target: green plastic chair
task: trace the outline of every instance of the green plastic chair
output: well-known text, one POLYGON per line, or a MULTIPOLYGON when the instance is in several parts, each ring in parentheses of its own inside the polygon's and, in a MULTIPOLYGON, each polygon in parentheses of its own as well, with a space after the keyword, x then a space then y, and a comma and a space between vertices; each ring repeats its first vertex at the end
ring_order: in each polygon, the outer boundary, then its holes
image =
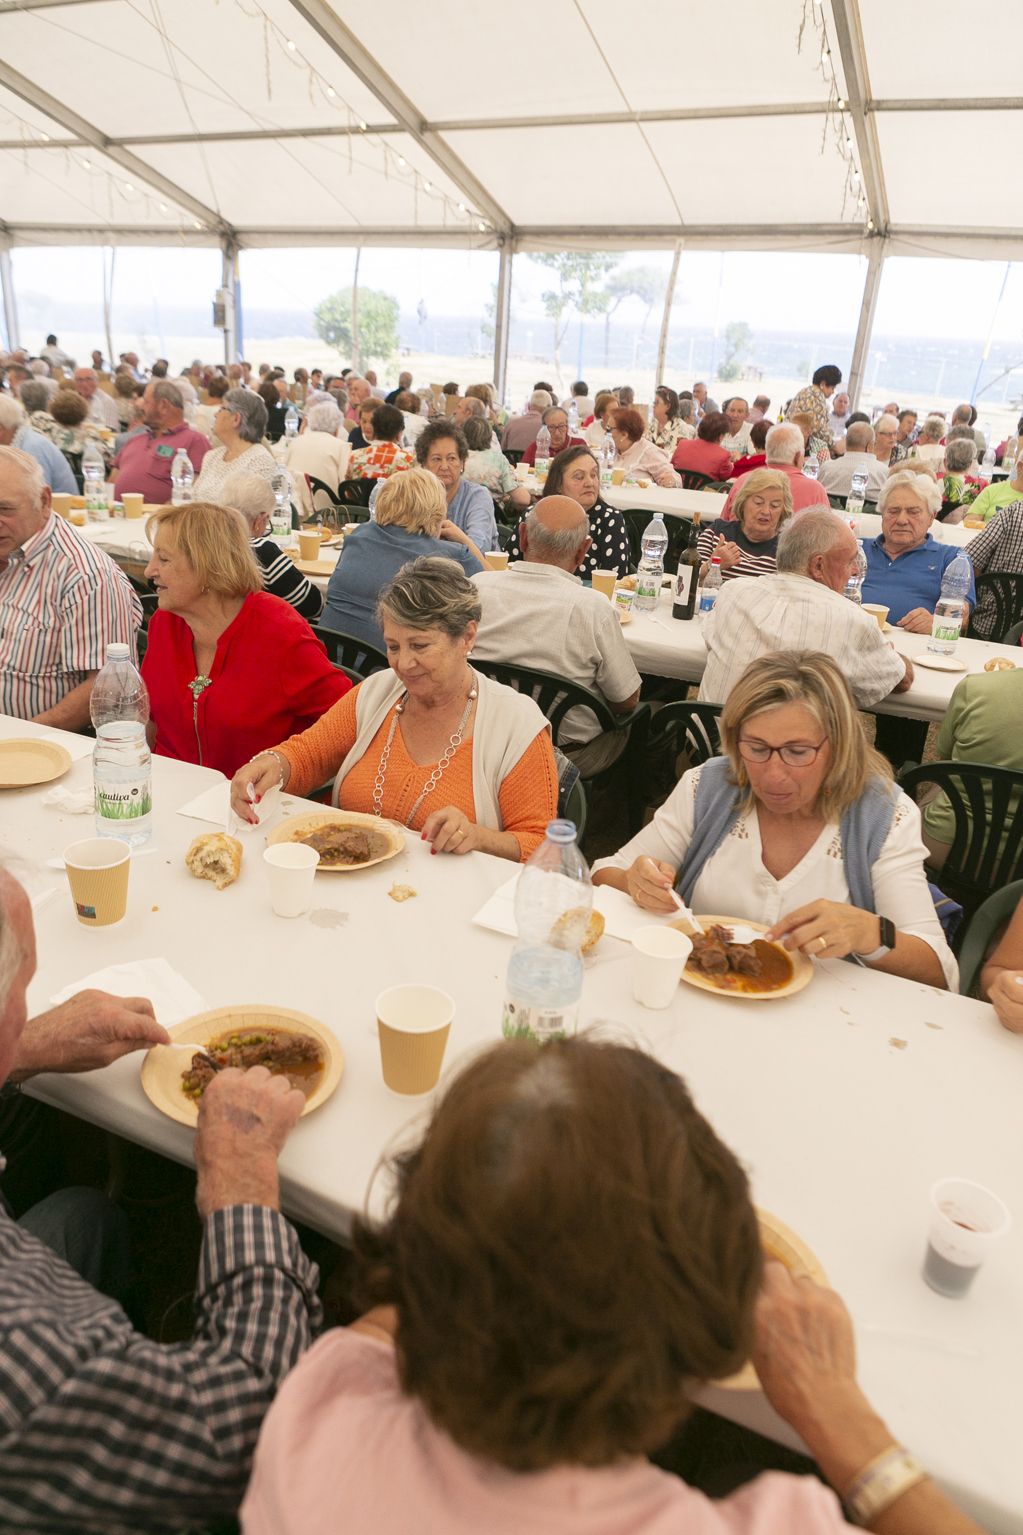
POLYGON ((964 996, 972 995, 989 947, 1000 926, 1010 919, 1023 896, 1023 880, 1017 880, 992 894, 978 909, 969 924, 959 953, 960 994, 964 996))
POLYGON ((577 844, 581 846, 584 835, 588 816, 588 802, 586 788, 583 780, 579 777, 574 784, 568 795, 563 814, 563 818, 572 821, 576 827, 576 835, 577 844))

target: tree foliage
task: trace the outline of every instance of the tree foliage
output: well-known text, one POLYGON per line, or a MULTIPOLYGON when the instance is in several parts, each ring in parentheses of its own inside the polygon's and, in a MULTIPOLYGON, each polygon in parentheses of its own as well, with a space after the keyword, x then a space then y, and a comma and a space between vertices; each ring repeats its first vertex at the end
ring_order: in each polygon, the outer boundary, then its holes
POLYGON ((617 265, 618 258, 601 253, 567 252, 533 253, 529 259, 555 273, 559 286, 544 291, 541 296, 545 312, 551 318, 553 326, 553 352, 554 370, 559 379, 561 374, 560 351, 573 310, 581 317, 602 314, 610 298, 599 282, 617 265))
POLYGON ((744 321, 732 321, 726 326, 724 335, 725 347, 724 357, 718 369, 718 378, 722 381, 730 381, 742 376, 745 358, 749 350, 753 333, 748 323, 744 321))
MULTIPOLYGON (((385 362, 393 356, 397 348, 399 308, 398 300, 385 292, 359 286, 357 290, 357 328, 361 365, 367 365, 372 361, 385 362)), ((334 348, 347 360, 355 360, 352 317, 353 288, 349 286, 338 290, 322 299, 314 308, 314 322, 318 336, 334 348)))

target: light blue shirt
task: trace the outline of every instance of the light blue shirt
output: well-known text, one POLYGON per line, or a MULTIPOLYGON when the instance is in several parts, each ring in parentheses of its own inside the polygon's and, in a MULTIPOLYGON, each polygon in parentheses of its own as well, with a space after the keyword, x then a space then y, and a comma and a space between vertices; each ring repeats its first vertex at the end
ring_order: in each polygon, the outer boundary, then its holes
POLYGON ((78 494, 78 487, 69 463, 61 451, 43 435, 24 425, 15 433, 12 446, 34 457, 42 468, 44 477, 50 489, 59 493, 78 494))
POLYGON ((468 578, 483 568, 466 547, 459 543, 418 534, 396 525, 384 526, 371 522, 359 526, 346 538, 342 554, 329 580, 324 609, 319 622, 323 627, 344 633, 382 650, 384 642, 376 611, 380 590, 407 563, 420 557, 433 556, 457 561, 468 578))
MULTIPOLYGON (((863 602, 889 606, 889 620, 896 625, 911 609, 920 608, 933 612, 940 595, 945 569, 963 551, 958 546, 940 543, 929 532, 922 544, 892 559, 885 549, 882 535, 864 541, 863 546, 867 561, 867 570, 861 593, 863 602)), ((976 590, 971 568, 970 590, 966 596, 972 610, 976 605, 976 590)))
MULTIPOLYGON (((462 476, 454 496, 447 509, 447 517, 470 537, 483 554, 499 549, 499 544, 493 498, 489 490, 483 485, 468 481, 462 476)), ((370 495, 369 508, 374 507, 380 488, 387 481, 381 480, 370 495)))

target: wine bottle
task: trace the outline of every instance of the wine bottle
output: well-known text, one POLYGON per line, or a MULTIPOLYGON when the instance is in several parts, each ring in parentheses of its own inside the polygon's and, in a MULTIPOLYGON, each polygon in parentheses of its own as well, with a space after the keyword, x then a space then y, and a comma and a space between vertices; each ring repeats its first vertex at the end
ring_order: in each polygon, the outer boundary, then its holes
POLYGON ((673 595, 672 618, 679 620, 690 620, 694 618, 699 584, 700 562, 697 546, 700 533, 700 512, 695 512, 686 548, 680 553, 673 595))

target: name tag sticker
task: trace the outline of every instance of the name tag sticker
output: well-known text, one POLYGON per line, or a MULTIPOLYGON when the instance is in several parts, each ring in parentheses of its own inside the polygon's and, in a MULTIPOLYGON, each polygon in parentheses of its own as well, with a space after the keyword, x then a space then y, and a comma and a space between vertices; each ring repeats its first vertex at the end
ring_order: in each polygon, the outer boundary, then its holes
POLYGON ((170 445, 166 444, 157 444, 155 448, 155 455, 163 459, 172 459, 176 450, 170 445))

